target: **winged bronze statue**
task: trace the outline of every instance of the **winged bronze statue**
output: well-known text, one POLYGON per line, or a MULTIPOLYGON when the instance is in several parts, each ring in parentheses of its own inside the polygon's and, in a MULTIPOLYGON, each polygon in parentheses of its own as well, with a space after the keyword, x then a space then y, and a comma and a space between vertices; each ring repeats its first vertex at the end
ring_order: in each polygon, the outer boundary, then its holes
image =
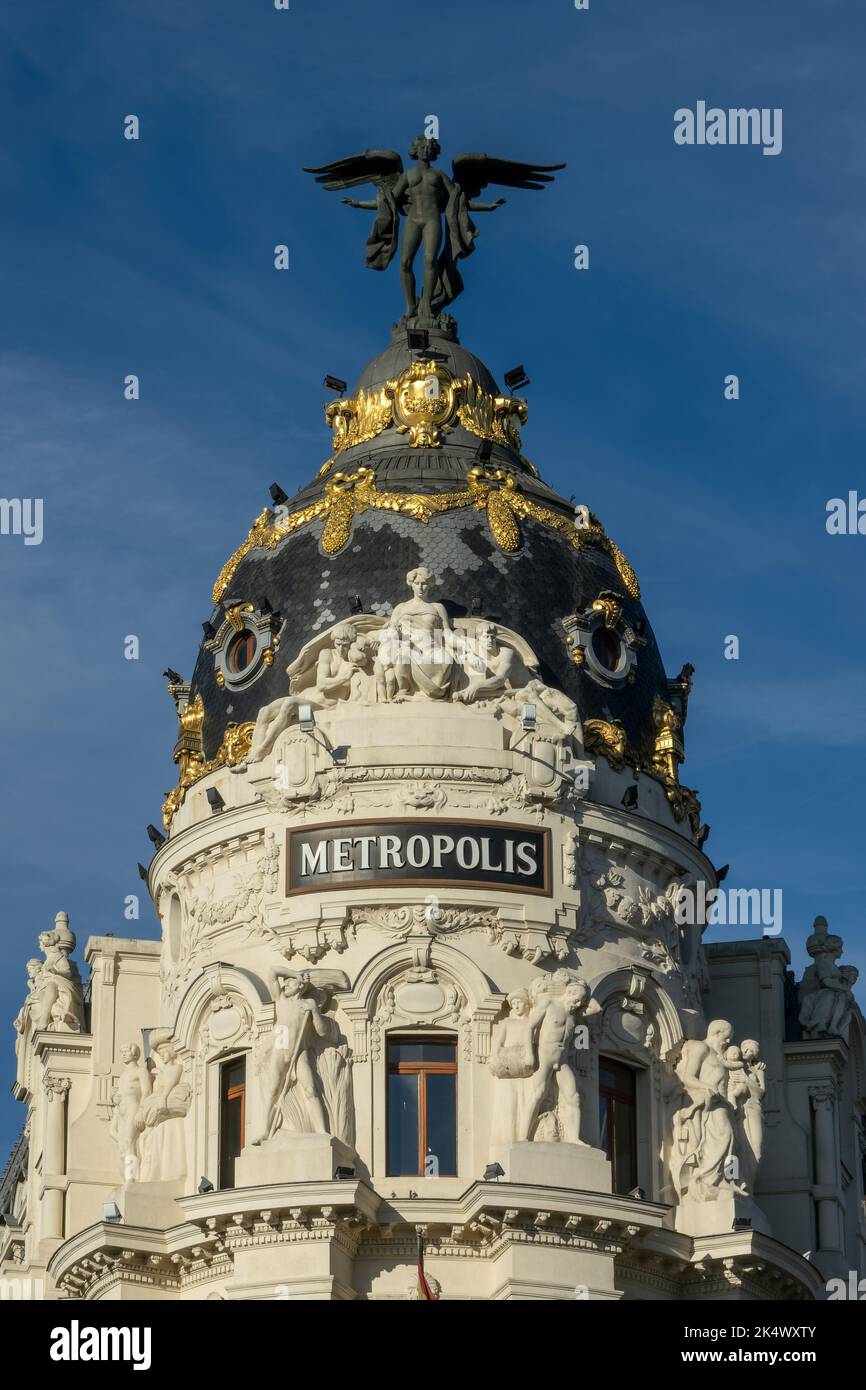
POLYGON ((462 153, 453 160, 451 177, 434 164, 441 150, 437 140, 424 134, 413 141, 409 153, 415 163, 405 170, 401 156, 393 150, 368 150, 321 167, 306 168, 327 191, 345 190, 370 182, 376 187, 376 198, 370 200, 342 199, 351 207, 371 210, 377 214, 366 244, 366 266, 384 271, 397 252, 401 216, 404 224, 400 249, 400 273, 406 308, 402 327, 453 327, 453 321, 442 312, 464 289, 457 262, 473 252, 477 229, 469 213, 493 211, 505 202, 502 197, 493 202, 478 202, 482 190, 492 184, 511 188, 542 190, 565 164, 541 165, 507 160, 481 153, 462 153), (423 250, 424 270, 422 293, 418 300, 414 264, 419 248, 423 250))

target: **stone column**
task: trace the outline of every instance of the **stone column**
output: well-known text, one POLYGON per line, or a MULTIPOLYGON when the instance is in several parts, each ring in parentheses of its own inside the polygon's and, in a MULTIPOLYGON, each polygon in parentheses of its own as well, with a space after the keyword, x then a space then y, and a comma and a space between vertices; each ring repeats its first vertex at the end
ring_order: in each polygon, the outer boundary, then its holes
POLYGON ((42 1179, 42 1239, 63 1239, 66 1153, 66 1103, 71 1084, 70 1079, 47 1075, 42 1079, 46 1098, 42 1179))
POLYGON ((840 1250, 838 1196, 838 1168, 835 1127, 835 1088, 829 1084, 809 1088, 812 1109, 815 1144, 815 1185, 813 1192, 816 1201, 817 1219, 817 1242, 819 1250, 836 1251, 840 1250))

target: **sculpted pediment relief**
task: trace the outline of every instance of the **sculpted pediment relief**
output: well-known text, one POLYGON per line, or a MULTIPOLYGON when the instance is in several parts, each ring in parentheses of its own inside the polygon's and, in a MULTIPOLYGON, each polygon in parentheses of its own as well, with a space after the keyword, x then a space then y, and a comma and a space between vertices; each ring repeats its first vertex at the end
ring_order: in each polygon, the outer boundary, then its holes
POLYGON ((540 680, 537 655, 519 634, 479 616, 452 620, 442 604, 431 599, 432 575, 422 566, 406 576, 413 597, 397 605, 389 617, 363 614, 333 625, 306 644, 288 668, 289 693, 259 711, 248 759, 234 769, 238 772, 268 756, 280 735, 299 719, 304 705, 315 711, 334 709, 341 705, 374 706, 433 701, 490 710, 516 732, 522 729, 525 706, 532 706, 538 733, 558 742, 580 737, 576 705, 565 694, 540 680))

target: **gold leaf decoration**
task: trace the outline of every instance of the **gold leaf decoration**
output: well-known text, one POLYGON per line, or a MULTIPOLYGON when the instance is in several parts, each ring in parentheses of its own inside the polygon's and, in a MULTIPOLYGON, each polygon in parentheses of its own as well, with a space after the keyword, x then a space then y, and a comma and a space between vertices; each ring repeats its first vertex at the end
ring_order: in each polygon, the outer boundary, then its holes
POLYGON ((254 548, 273 550, 291 533, 319 518, 327 519, 322 544, 326 554, 336 554, 349 542, 354 516, 368 509, 395 511, 426 524, 438 513, 472 506, 486 512, 495 543, 508 553, 514 553, 520 542, 519 521, 528 517, 560 533, 577 551, 592 545, 609 553, 629 594, 636 599, 641 596, 637 578, 617 546, 608 537, 595 516, 590 513, 589 525, 578 526, 571 517, 526 498, 513 477, 500 469, 488 474, 483 468, 474 468, 468 473, 466 490, 417 494, 378 490, 372 468, 362 467, 352 474, 337 473, 326 485, 323 498, 289 516, 277 517, 267 509, 257 518, 248 537, 222 569, 213 590, 213 601, 218 604, 243 558, 254 548))
POLYGON ((233 766, 247 756, 251 745, 255 725, 252 721, 241 724, 230 723, 226 729, 221 744, 212 760, 190 764, 182 768, 178 785, 169 794, 162 806, 164 828, 169 829, 176 811, 183 802, 189 787, 202 778, 221 767, 233 766))

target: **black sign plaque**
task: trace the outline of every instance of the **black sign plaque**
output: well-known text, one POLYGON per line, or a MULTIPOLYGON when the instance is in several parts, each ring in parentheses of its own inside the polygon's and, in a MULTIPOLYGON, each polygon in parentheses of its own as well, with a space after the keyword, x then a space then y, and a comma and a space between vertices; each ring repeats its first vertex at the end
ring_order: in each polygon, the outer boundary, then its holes
POLYGON ((359 888, 378 883, 389 886, 487 887, 550 896, 550 831, 498 822, 455 822, 435 820, 399 819, 351 823, 345 821, 287 830, 287 895, 333 888, 359 888))

